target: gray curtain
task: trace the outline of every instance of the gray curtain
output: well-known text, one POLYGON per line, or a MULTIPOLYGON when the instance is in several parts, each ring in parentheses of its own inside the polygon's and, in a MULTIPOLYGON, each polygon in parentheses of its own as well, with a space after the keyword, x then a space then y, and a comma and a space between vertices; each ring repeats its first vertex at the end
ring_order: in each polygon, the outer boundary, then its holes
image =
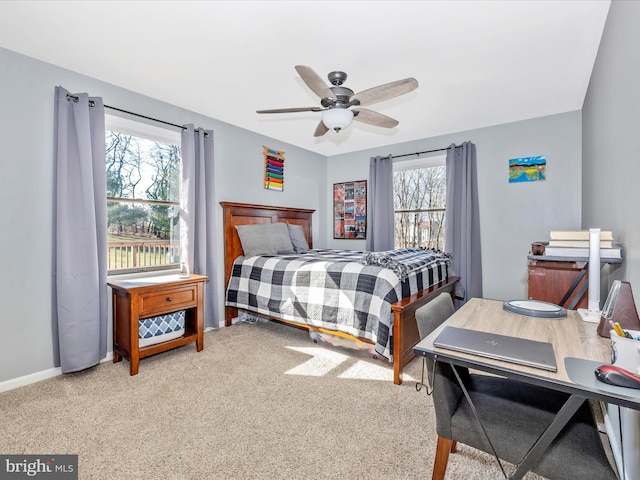
POLYGON ((446 163, 446 188, 447 192, 446 207, 445 251, 452 254, 452 267, 456 274, 460 276, 460 288, 456 289, 457 304, 461 305, 473 297, 482 297, 482 270, 478 197, 477 182, 476 149, 474 144, 470 142, 465 142, 460 146, 456 147, 453 143, 447 150, 446 163))
POLYGON ((394 223, 393 172, 392 155, 384 157, 378 156, 371 158, 370 163, 368 203, 366 251, 385 251, 394 249, 394 223))
POLYGON ((214 142, 213 131, 205 131, 201 129, 195 129, 193 125, 186 125, 182 133, 181 145, 182 159, 181 182, 181 238, 182 250, 181 261, 186 261, 191 273, 206 275, 210 278, 204 285, 204 327, 219 327, 215 305, 217 298, 215 249, 216 245, 214 172, 213 153, 214 142))
POLYGON ((106 196, 104 107, 101 98, 89 98, 86 93, 70 95, 63 87, 55 87, 55 178, 54 195, 53 316, 54 362, 64 373, 82 370, 97 364, 107 355, 107 264, 106 229, 107 225, 106 196))

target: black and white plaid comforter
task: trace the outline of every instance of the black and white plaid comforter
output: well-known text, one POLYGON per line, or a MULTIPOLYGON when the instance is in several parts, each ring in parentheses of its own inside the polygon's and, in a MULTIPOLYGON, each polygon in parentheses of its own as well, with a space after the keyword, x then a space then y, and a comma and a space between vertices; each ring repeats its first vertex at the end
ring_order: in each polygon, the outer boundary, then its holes
POLYGON ((419 248, 408 248, 377 252, 371 252, 365 253, 362 257, 361 262, 366 265, 376 265, 393 270, 401 280, 406 280, 411 272, 422 268, 448 255, 434 250, 427 250, 419 248))
POLYGON ((393 317, 390 305, 400 299, 447 279, 449 275, 450 257, 446 254, 434 254, 432 260, 419 268, 411 269, 402 282, 398 274, 388 268, 363 263, 363 252, 354 251, 317 249, 303 254, 254 256, 249 258, 241 257, 235 260, 226 295, 226 305, 277 318, 343 332, 374 342, 376 352, 390 360, 393 358, 392 345, 393 317))

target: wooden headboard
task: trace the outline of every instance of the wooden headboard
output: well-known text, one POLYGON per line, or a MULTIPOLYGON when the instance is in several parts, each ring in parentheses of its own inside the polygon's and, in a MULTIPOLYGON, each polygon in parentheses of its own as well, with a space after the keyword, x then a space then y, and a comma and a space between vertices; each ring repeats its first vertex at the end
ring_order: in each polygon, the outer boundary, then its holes
POLYGON ((231 274, 232 266, 235 259, 243 254, 241 243, 235 227, 239 225, 273 223, 282 222, 302 225, 309 246, 313 249, 312 236, 312 214, 316 210, 275 206, 259 205, 229 202, 220 202, 224 213, 223 221, 224 237, 225 287, 227 287, 231 274))

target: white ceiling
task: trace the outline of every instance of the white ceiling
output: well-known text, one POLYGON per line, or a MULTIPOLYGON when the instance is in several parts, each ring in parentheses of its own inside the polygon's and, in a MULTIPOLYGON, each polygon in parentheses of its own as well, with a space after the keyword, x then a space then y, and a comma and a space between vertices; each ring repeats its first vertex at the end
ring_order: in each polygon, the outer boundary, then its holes
POLYGON ((581 109, 610 3, 598 0, 400 1, 13 1, 0 1, 0 46, 152 97, 327 156, 471 129, 581 109), (298 77, 294 65, 308 65, 324 79, 331 70, 344 70, 349 76, 345 85, 356 92, 406 77, 416 77, 420 88, 402 96, 367 107, 399 120, 397 128, 386 129, 355 122, 340 134, 332 131, 319 138, 312 137, 321 113, 255 114, 256 109, 319 106, 319 100, 298 77))

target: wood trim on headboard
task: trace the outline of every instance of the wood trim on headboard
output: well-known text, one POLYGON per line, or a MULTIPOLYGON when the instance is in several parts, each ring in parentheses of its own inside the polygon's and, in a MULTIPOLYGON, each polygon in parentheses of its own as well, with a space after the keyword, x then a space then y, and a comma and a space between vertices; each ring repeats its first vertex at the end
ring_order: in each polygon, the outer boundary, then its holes
POLYGON ((230 202, 219 202, 223 209, 225 280, 225 290, 228 285, 234 260, 243 254, 241 243, 235 227, 240 225, 283 222, 302 225, 310 248, 313 248, 312 237, 312 215, 316 210, 287 207, 260 205, 230 202))

